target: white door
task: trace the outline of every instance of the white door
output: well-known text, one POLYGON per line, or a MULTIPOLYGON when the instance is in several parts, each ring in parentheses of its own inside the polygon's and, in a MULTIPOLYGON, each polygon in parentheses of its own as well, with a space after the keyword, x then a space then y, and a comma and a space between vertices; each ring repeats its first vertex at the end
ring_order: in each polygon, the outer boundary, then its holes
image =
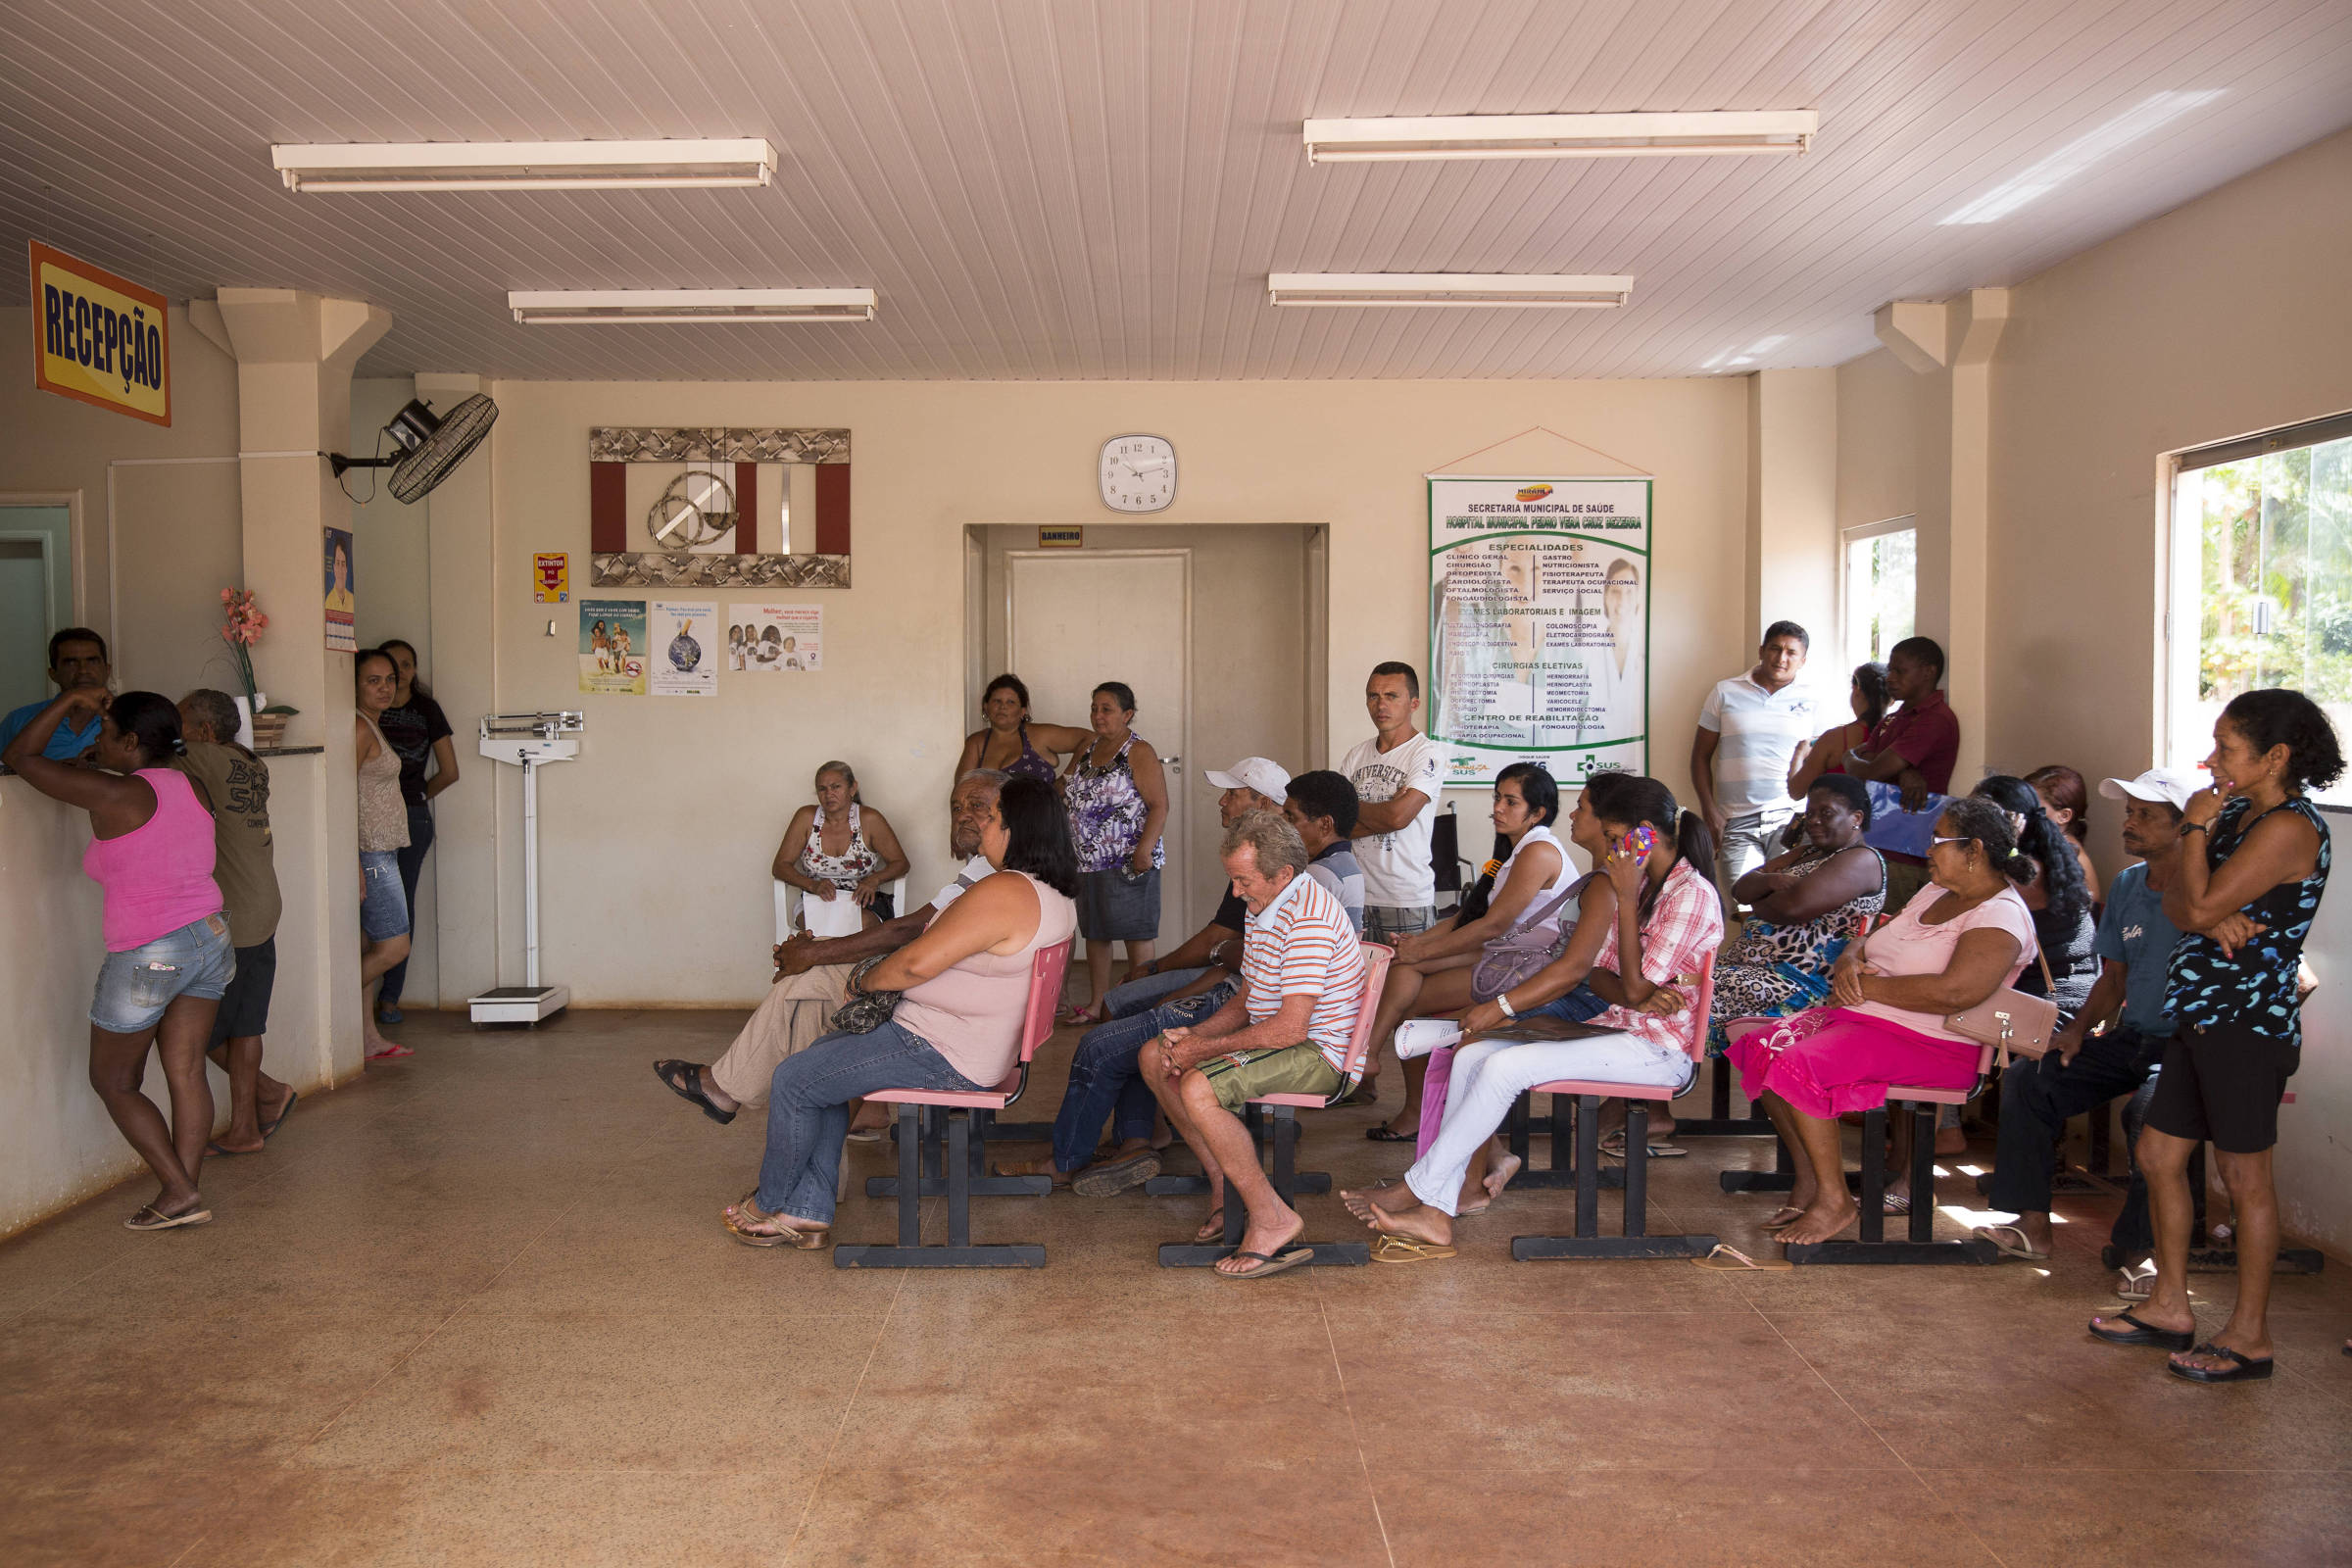
POLYGON ((1009 666, 1029 687, 1036 720, 1086 727, 1092 690, 1102 681, 1123 681, 1137 694, 1135 732, 1152 744, 1162 759, 1171 808, 1163 831, 1168 870, 1163 874, 1160 934, 1163 947, 1190 935, 1197 923, 1186 897, 1188 847, 1182 809, 1189 723, 1189 552, 1157 551, 1009 552, 1005 636, 1009 666))

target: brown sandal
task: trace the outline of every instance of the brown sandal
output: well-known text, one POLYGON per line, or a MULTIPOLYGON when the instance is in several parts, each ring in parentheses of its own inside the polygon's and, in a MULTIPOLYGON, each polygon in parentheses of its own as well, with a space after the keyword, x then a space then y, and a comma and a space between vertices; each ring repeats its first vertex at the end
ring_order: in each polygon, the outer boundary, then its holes
POLYGON ((801 1230, 793 1228, 774 1215, 760 1210, 752 1195, 747 1195, 740 1203, 722 1211, 722 1221, 731 1236, 741 1244, 756 1248, 787 1248, 806 1250, 820 1250, 829 1239, 829 1226, 801 1230), (772 1232, 748 1228, 763 1224, 774 1226, 772 1232))

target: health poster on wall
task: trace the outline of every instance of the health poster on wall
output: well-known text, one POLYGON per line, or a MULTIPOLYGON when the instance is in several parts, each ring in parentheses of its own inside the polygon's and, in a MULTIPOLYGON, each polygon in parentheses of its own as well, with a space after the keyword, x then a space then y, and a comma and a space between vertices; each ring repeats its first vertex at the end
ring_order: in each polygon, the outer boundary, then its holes
POLYGON ((718 604, 710 601, 653 601, 650 608, 650 689, 654 696, 715 697, 720 651, 713 629, 718 623, 718 604))
POLYGON ((782 673, 818 671, 822 666, 822 607, 818 605, 739 605, 731 608, 728 649, 728 667, 748 673, 782 673))
POLYGON ((578 602, 579 634, 579 691, 590 694, 643 695, 647 693, 648 623, 645 600, 585 599, 578 602))
POLYGON ((325 646, 329 652, 356 652, 356 599, 353 535, 350 530, 328 527, 324 529, 323 563, 325 646))
POLYGON ((1595 771, 1646 771, 1651 482, 1649 478, 1429 478, 1431 591, 1429 733, 1444 745, 1446 782, 1467 785, 1491 782, 1501 768, 1516 760, 1540 761, 1569 788, 1595 771))

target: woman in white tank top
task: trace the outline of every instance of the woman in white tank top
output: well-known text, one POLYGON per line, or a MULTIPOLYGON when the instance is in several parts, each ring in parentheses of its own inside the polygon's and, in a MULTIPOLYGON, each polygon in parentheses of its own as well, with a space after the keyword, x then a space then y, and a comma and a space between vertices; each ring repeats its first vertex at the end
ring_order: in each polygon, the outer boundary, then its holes
MULTIPOLYGON (((1377 1069, 1378 1048, 1409 1017, 1452 1011, 1472 1004, 1471 978, 1487 942, 1510 932, 1522 919, 1551 904, 1575 882, 1577 874, 1551 825, 1559 809, 1558 786, 1546 769, 1520 761, 1501 770, 1494 786, 1492 817, 1498 836, 1510 846, 1508 857, 1494 873, 1483 911, 1475 907, 1476 889, 1452 923, 1401 937, 1384 987, 1373 1036, 1375 1047, 1367 1069, 1377 1069)), ((1376 1142, 1412 1142, 1417 1136, 1424 1058, 1405 1062, 1407 1100, 1393 1121, 1366 1134, 1376 1142)), ((1557 910, 1546 916, 1556 928, 1557 910)))

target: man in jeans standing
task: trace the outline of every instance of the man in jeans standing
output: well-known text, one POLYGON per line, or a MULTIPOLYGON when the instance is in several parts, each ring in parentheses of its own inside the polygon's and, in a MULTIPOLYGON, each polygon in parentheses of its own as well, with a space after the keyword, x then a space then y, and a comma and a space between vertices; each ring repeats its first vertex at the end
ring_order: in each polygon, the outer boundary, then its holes
POLYGON ((1753 668, 1717 683, 1701 708, 1690 767, 1702 816, 1718 842, 1718 867, 1729 913, 1730 889, 1739 877, 1780 852, 1780 835, 1798 808, 1788 794, 1788 781, 1796 760, 1817 730, 1818 695, 1797 681, 1809 654, 1809 634, 1793 621, 1778 620, 1767 627, 1753 668))
POLYGON ((1418 675, 1408 663, 1389 661, 1374 667, 1366 686, 1366 707, 1377 736, 1354 747, 1340 767, 1353 785, 1359 802, 1353 850, 1365 882, 1363 940, 1385 944, 1434 925, 1436 887, 1430 846, 1443 783, 1440 746, 1414 726, 1421 703, 1418 675))
MULTIPOLYGON (((2035 1261, 2049 1256, 2053 1239, 2050 1211, 2054 1155, 2068 1118, 2141 1090, 2154 1076, 2175 1030, 2166 1008, 2167 963, 2180 933, 2163 911, 2163 895, 2175 877, 2183 843, 2178 834, 2184 807, 2202 782, 2192 774, 2160 767, 2132 780, 2105 779, 2100 794, 2127 801, 2122 835, 2125 851, 2142 858, 2113 881, 2095 941, 2103 967, 2084 1005, 2038 1061, 2015 1060, 2004 1073, 1995 1164, 1987 1206, 2018 1215, 2015 1222, 1976 1230, 2007 1255, 2035 1261)), ((2124 1250, 2152 1246, 2146 1186, 2134 1163, 2132 1181, 2112 1238, 2124 1250)))

